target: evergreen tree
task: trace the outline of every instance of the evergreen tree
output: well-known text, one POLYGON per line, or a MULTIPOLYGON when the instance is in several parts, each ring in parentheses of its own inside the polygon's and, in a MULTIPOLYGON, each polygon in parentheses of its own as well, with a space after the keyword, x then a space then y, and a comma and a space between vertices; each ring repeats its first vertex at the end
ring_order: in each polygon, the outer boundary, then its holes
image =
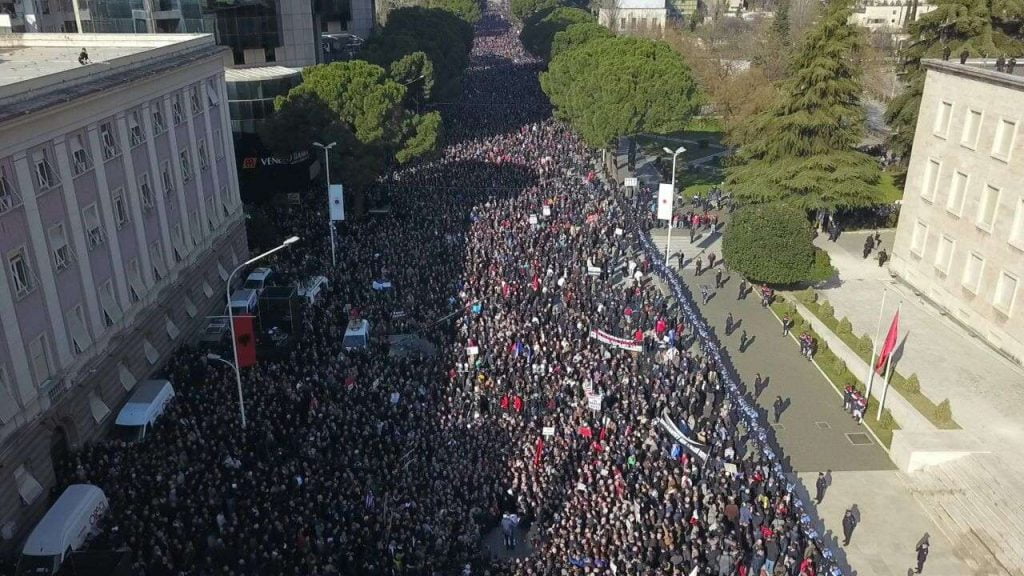
POLYGON ((771 27, 771 34, 775 40, 784 46, 789 46, 791 42, 790 37, 789 0, 779 0, 775 12, 773 21, 771 27))
POLYGON ((863 46, 862 32, 847 23, 851 10, 848 0, 836 0, 828 8, 820 21, 809 32, 792 58, 790 77, 783 82, 779 96, 769 108, 753 118, 748 141, 743 143, 737 156, 737 164, 727 170, 727 181, 738 200, 747 203, 782 201, 806 210, 864 206, 875 203, 879 198, 880 169, 874 159, 856 149, 862 135, 864 120, 860 100, 862 89, 862 74, 857 57, 863 46))
POLYGON ((902 93, 892 100, 887 107, 885 119, 893 130, 889 143, 892 153, 901 159, 903 167, 909 160, 926 73, 920 61, 926 58, 942 58, 945 51, 954 59, 958 59, 965 50, 970 57, 997 57, 1002 54, 1019 55, 1024 51, 1024 0, 934 0, 935 9, 909 25, 910 38, 901 54, 905 87, 902 93))

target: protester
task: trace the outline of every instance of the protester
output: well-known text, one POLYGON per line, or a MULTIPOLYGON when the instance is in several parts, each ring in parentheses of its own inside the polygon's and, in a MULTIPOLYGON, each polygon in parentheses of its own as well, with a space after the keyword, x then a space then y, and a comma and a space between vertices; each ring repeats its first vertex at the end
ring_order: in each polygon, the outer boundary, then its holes
POLYGON ((478 27, 462 100, 443 109, 450 142, 436 158, 390 173, 370 195, 391 205, 391 212, 345 225, 336 268, 330 266, 320 203, 275 211, 274 222, 303 237, 304 249, 280 252, 270 264, 288 279, 315 272, 331 279, 321 299, 302 313, 305 332, 286 355, 242 369, 248 426, 241 429, 232 372, 184 349, 164 369, 178 393, 159 427, 140 444, 105 443, 84 447, 61 471, 61 481, 98 483, 112 503, 96 548, 126 547, 132 551, 132 574, 167 576, 401 575, 726 574, 785 566, 811 575, 826 559, 805 530, 787 479, 765 454, 763 440, 738 431, 742 416, 723 383, 723 366, 695 345, 685 346, 686 321, 647 279, 653 265, 637 248, 637 232, 654 225, 653 213, 639 209, 654 193, 645 187, 631 199, 597 178, 598 158, 570 128, 553 120, 535 76, 542 65, 524 52, 501 7, 488 9, 478 27), (433 358, 396 356, 386 335, 414 333, 438 346, 433 358), (351 314, 369 320, 374 338, 368 350, 343 350, 341 343, 351 314), (509 552, 522 550, 517 534, 529 539, 533 554, 505 561, 483 539, 501 526, 509 552), (386 292, 370 288, 380 278, 392 284, 386 292), (588 261, 603 271, 589 275, 588 261))

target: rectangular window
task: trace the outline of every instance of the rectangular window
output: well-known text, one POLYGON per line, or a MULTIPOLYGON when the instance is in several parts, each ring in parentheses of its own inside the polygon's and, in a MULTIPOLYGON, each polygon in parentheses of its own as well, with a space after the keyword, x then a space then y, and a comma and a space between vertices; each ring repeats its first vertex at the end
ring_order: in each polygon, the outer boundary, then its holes
POLYGON ((11 281, 16 297, 20 298, 25 296, 31 292, 35 286, 34 279, 25 249, 23 247, 16 250, 8 256, 8 260, 9 270, 11 274, 11 281))
POLYGON ((209 166, 209 162, 205 140, 206 139, 200 139, 197 147, 198 151, 199 161, 201 169, 205 171, 209 166))
POLYGON ((5 165, 0 164, 0 215, 12 209, 16 203, 16 197, 13 185, 7 176, 7 169, 5 165))
POLYGON ((80 133, 71 138, 70 143, 72 154, 72 170, 74 175, 78 176, 88 171, 91 167, 91 161, 86 151, 83 137, 80 133))
POLYGON ((0 426, 4 425, 12 421, 19 411, 19 407, 14 398, 14 387, 9 377, 6 365, 0 365, 0 426))
POLYGON ((36 182, 40 190, 46 190, 59 184, 59 180, 56 175, 48 158, 48 154, 46 149, 40 149, 32 153, 35 171, 36 182))
POLYGON ((167 276, 167 270, 163 252, 159 240, 155 240, 149 247, 149 251, 155 280, 159 281, 167 276))
POLYGON ((938 107, 933 128, 934 134, 943 138, 947 136, 953 109, 953 104, 945 101, 940 101, 938 107))
POLYGON ((114 134, 112 123, 108 122, 100 125, 100 131, 103 154, 104 160, 109 160, 115 157, 119 154, 119 151, 114 134))
POLYGON ((169 316, 165 315, 165 329, 167 334, 172 341, 177 339, 180 334, 180 330, 169 316))
POLYGON ((935 260, 934 264, 936 269, 944 274, 948 274, 955 248, 955 243, 953 239, 948 236, 943 235, 940 238, 937 248, 935 260))
POLYGON ((51 247, 51 251, 55 270, 60 271, 68 268, 71 261, 71 256, 63 223, 59 223, 51 227, 48 232, 51 247))
POLYGON ((202 228, 198 210, 193 210, 190 214, 189 224, 190 230, 190 234, 192 241, 192 245, 197 246, 201 245, 202 241, 202 228))
POLYGON ((1015 138, 1016 126, 1016 122, 1011 120, 1001 119, 997 127, 991 155, 1008 162, 1010 158, 1015 138))
POLYGON ((45 332, 29 343, 29 355, 35 381, 37 386, 48 380, 51 374, 51 369, 49 360, 48 341, 45 332))
POLYGON ((207 79, 207 94, 210 106, 217 106, 219 102, 218 83, 213 79, 207 79))
POLYGON ((971 109, 967 109, 961 139, 961 144, 966 147, 975 150, 982 122, 982 112, 971 109))
POLYGON ((1019 199, 1015 208, 1014 218, 1009 239, 1010 243, 1024 250, 1024 198, 1019 199))
POLYGON ((190 89, 190 100, 191 110, 194 115, 199 113, 203 111, 202 103, 200 99, 198 86, 192 86, 190 89))
POLYGON ((68 327, 70 333, 75 354, 82 354, 88 349, 92 342, 91 338, 85 324, 85 320, 83 310, 81 305, 77 305, 65 314, 68 327))
POLYGON ((179 151, 179 155, 182 178, 185 183, 189 182, 192 177, 192 171, 189 150, 186 148, 179 151))
POLYGON ((986 185, 983 191, 977 217, 977 223, 978 227, 991 232, 996 218, 1000 195, 1000 190, 991 185, 986 185))
POLYGON ((222 136, 222 131, 218 128, 214 133, 214 143, 215 149, 216 159, 222 159, 224 156, 224 142, 222 136))
POLYGON ((83 217, 83 223, 86 232, 89 248, 92 249, 101 245, 105 240, 97 205, 93 203, 84 208, 82 213, 83 217))
POLYGON ((962 282, 963 287, 973 293, 977 293, 981 280, 984 269, 985 261, 981 256, 971 251, 967 256, 962 282))
POLYGON ((173 255, 175 263, 179 263, 187 255, 187 251, 184 245, 184 237, 181 222, 175 224, 173 229, 172 238, 173 255))
POLYGON ((133 148, 145 142, 145 136, 142 125, 140 111, 134 110, 128 116, 128 122, 130 134, 130 143, 133 148))
POLYGON ((214 293, 212 286, 208 282, 204 280, 202 286, 202 290, 207 299, 208 298, 212 297, 214 293))
POLYGON ((941 168, 941 163, 933 159, 929 159, 925 167, 925 172, 920 193, 923 198, 930 202, 934 202, 938 185, 941 168))
POLYGON ((101 306, 103 313, 104 325, 108 327, 112 326, 120 319, 122 312, 117 300, 112 279, 108 280, 100 287, 99 294, 101 306))
POLYGON ((129 263, 127 267, 127 271, 129 283, 129 298, 132 304, 139 302, 145 293, 145 286, 142 278, 140 264, 138 258, 134 258, 129 263))
POLYGON ((152 113, 153 129, 154 135, 159 135, 165 132, 167 128, 165 120, 162 113, 162 104, 158 101, 152 105, 152 113))
POLYGON ((182 99, 180 92, 172 97, 172 107, 173 121, 175 126, 180 125, 184 120, 184 112, 182 99))
POLYGON ((144 212, 150 210, 155 207, 155 202, 150 184, 150 181, 148 173, 144 173, 139 176, 138 181, 140 195, 140 199, 142 206, 144 212))
POLYGON ((230 202, 228 196, 228 190, 226 186, 221 186, 221 203, 223 215, 226 219, 231 214, 230 206, 230 202))
POLYGON ((119 188, 112 193, 112 203, 117 229, 121 229, 130 221, 123 188, 119 188))
POLYGON ((946 211, 958 217, 961 216, 968 183, 968 176, 962 172, 954 170, 951 180, 948 198, 946 205, 946 211))
POLYGON ((213 233, 216 228, 216 217, 215 198, 211 195, 206 198, 206 214, 209 233, 213 233))
POLYGON ((152 345, 149 340, 144 338, 143 341, 143 347, 146 358, 150 365, 154 365, 158 362, 159 358, 159 352, 152 345))
POLYGON ((173 179, 171 174, 169 161, 163 161, 161 168, 161 176, 162 190, 166 198, 168 198, 174 189, 173 179))
POLYGON ((128 367, 122 363, 118 363, 119 380, 125 390, 132 390, 137 382, 137 380, 128 367))
POLYGON ((915 224, 911 244, 911 252, 920 257, 924 252, 927 240, 928 230, 928 226, 919 220, 915 224))
POLYGON ((185 310, 189 318, 194 318, 198 315, 198 310, 195 305, 192 299, 192 291, 188 291, 188 292, 185 296, 184 304, 185 310))
POLYGON ((1002 271, 998 280, 993 300, 993 306, 1004 314, 1009 317, 1012 313, 1018 286, 1018 281, 1017 277, 1006 272, 1002 271))

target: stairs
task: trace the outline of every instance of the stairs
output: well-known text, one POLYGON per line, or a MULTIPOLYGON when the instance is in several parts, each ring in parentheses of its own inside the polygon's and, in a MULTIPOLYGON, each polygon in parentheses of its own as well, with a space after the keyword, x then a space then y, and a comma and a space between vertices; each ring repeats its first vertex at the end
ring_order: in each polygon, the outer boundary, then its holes
POLYGON ((1024 479, 1018 463, 994 454, 973 454, 960 459, 927 468, 913 474, 902 474, 909 488, 938 526, 942 528, 955 547, 954 553, 972 567, 972 574, 980 576, 1024 576, 1024 499, 1019 498, 1024 491, 1024 479))

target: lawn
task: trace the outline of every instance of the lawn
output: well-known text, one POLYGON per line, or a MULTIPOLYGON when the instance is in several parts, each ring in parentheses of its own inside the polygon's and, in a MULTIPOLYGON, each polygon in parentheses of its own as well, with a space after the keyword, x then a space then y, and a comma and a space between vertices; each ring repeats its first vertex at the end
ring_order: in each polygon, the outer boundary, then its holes
POLYGON ((883 171, 880 181, 878 185, 882 195, 882 203, 891 204, 900 201, 903 197, 903 191, 896 185, 892 174, 887 171, 883 171))

